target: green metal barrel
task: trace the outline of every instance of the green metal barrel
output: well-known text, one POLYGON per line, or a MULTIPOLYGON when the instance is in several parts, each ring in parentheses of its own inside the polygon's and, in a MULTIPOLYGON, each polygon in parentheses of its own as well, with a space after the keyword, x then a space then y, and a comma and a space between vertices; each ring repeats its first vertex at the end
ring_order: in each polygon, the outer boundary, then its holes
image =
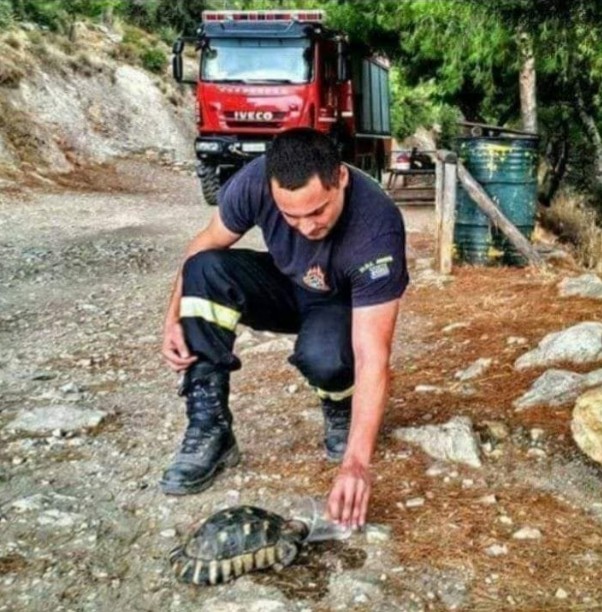
MULTIPOLYGON (((468 170, 511 222, 529 239, 534 229, 537 194, 537 137, 471 137, 457 139, 458 154, 468 170)), ((524 265, 526 261, 500 232, 490 226, 490 222, 460 185, 457 194, 455 241, 459 259, 472 263, 494 263, 500 260, 509 265, 524 265)))

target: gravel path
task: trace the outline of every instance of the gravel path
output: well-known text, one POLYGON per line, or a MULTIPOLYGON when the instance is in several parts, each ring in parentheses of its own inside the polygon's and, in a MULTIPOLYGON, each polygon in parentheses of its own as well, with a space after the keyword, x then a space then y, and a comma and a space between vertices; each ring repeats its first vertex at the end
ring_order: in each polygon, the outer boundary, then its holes
MULTIPOLYGON (((237 423, 237 436, 244 453, 244 465, 223 475, 210 492, 182 499, 165 498, 156 483, 171 457, 184 426, 181 402, 175 395, 176 378, 160 363, 159 350, 162 316, 173 275, 187 241, 213 211, 201 203, 197 181, 190 173, 128 160, 100 181, 96 190, 65 191, 53 189, 0 196, 0 394, 0 460, 2 539, 0 543, 0 610, 136 610, 199 609, 199 601, 208 598, 207 609, 237 609, 241 601, 255 610, 303 610, 335 605, 325 598, 330 570, 360 567, 366 554, 362 549, 331 547, 325 561, 308 555, 294 585, 279 587, 246 577, 227 589, 201 593, 175 584, 166 561, 167 552, 196 521, 223 505, 248 501, 279 510, 307 492, 325 494, 327 483, 312 488, 301 467, 306 461, 321 462, 321 424, 317 401, 285 358, 293 340, 244 330, 237 342, 246 367, 233 377, 232 403, 237 423), (43 433, 23 434, 10 425, 16 416, 50 408, 53 416, 63 411, 68 424, 43 433), (106 415, 101 425, 90 431, 69 431, 76 414, 93 422, 97 410, 106 415), (285 457, 300 469, 286 480, 268 467, 285 457)), ((241 244, 261 249, 261 236, 253 232, 241 244)))

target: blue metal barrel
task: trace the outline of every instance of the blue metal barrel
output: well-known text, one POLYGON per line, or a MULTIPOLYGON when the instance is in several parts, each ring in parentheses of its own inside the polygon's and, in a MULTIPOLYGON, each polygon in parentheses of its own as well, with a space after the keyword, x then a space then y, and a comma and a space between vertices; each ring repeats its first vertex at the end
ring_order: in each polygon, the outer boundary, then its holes
MULTIPOLYGON (((472 137, 456 139, 459 156, 468 170, 511 222, 529 239, 534 229, 537 195, 537 137, 472 137)), ((456 248, 460 259, 472 263, 494 263, 500 260, 509 265, 525 265, 525 260, 499 231, 491 227, 488 219, 463 189, 458 186, 455 235, 456 248)))

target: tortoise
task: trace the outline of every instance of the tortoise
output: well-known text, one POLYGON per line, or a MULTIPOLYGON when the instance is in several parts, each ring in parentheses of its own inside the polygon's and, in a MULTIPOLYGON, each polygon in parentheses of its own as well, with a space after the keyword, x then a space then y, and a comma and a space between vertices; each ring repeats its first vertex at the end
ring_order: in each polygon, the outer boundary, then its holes
POLYGON ((211 516, 189 535, 184 544, 172 550, 169 557, 172 566, 179 581, 199 585, 214 585, 227 582, 234 578, 253 571, 272 567, 278 570, 292 563, 298 554, 300 545, 308 537, 309 527, 301 520, 287 520, 279 515, 258 507, 243 505, 222 510, 211 516))

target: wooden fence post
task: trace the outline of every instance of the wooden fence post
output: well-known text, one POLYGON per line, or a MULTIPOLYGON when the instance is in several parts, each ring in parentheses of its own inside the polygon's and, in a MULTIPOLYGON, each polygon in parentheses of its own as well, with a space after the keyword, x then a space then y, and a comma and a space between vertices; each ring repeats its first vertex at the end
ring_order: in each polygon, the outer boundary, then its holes
POLYGON ((450 274, 452 270, 453 244, 457 185, 457 155, 449 151, 442 150, 437 152, 437 178, 436 183, 437 187, 436 206, 436 251, 435 258, 437 271, 442 274, 450 274))

